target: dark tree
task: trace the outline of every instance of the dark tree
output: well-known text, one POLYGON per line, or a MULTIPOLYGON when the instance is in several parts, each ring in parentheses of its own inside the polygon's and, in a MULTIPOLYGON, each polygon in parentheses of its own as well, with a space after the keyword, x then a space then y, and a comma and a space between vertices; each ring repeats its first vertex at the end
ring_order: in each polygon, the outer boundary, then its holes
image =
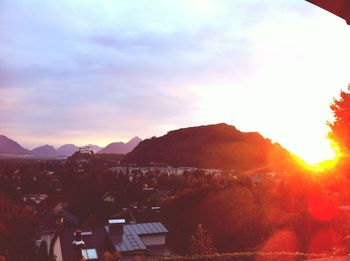
POLYGON ((10 201, 4 196, 0 194, 0 256, 3 252, 7 256, 9 260, 38 260, 34 256, 36 248, 33 242, 38 237, 36 222, 32 213, 26 209, 21 206, 17 205, 10 201))
POLYGON ((346 91, 340 91, 340 97, 337 99, 334 98, 333 102, 330 107, 333 113, 334 118, 334 122, 327 122, 331 129, 329 136, 337 145, 341 151, 345 156, 349 155, 350 149, 350 85, 346 91))
POLYGON ((191 238, 190 243, 190 253, 193 254, 205 255, 212 254, 216 252, 215 248, 213 247, 213 243, 211 235, 203 228, 202 224, 199 224, 196 229, 195 232, 191 238))
POLYGON ((47 261, 49 259, 48 254, 48 250, 47 243, 44 241, 43 241, 40 246, 38 256, 38 261, 47 261))

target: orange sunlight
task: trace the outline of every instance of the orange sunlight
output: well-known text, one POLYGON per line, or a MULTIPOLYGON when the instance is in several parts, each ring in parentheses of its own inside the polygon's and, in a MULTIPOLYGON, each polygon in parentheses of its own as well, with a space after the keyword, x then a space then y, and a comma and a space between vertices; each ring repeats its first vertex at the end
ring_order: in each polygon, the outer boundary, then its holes
POLYGON ((330 139, 324 139, 323 143, 319 143, 319 146, 310 148, 306 148, 303 152, 296 156, 297 161, 305 168, 312 171, 320 172, 331 169, 337 164, 339 156, 338 149, 337 151, 336 146, 330 139))

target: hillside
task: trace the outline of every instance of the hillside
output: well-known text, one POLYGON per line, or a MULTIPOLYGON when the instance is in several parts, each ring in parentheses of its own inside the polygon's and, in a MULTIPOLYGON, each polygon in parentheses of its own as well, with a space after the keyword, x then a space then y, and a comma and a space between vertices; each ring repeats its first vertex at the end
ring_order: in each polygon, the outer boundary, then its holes
POLYGON ((39 147, 38 147, 31 150, 31 154, 38 156, 45 157, 49 157, 58 156, 58 153, 54 147, 50 145, 44 145, 39 147))
POLYGON ((98 152, 100 154, 104 154, 102 153, 108 154, 106 153, 119 154, 126 154, 132 151, 141 141, 142 140, 138 137, 134 137, 126 143, 122 142, 115 142, 108 145, 103 149, 98 152))
POLYGON ((0 135, 0 154, 18 155, 22 155, 29 154, 29 151, 24 148, 16 142, 3 135, 0 135))
POLYGON ((64 145, 63 145, 57 149, 58 154, 60 155, 69 156, 75 153, 79 148, 73 144, 66 144, 64 145))
POLYGON ((276 154, 276 150, 282 150, 280 146, 273 144, 270 140, 263 137, 258 133, 254 132, 242 132, 238 130, 233 126, 222 123, 220 124, 185 128, 168 132, 167 134, 161 137, 147 139, 143 141, 131 152, 127 154, 123 162, 125 164, 147 165, 151 163, 167 164, 175 166, 189 166, 207 168, 252 169, 268 165, 271 153, 276 154))
POLYGON ((91 146, 92 150, 96 153, 103 149, 104 148, 97 145, 92 144, 91 146))

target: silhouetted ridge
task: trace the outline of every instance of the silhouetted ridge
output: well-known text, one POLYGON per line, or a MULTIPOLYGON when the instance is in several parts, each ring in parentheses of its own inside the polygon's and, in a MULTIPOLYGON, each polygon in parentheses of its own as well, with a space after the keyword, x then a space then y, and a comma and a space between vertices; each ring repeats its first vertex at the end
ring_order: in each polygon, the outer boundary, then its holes
POLYGON ((58 154, 61 155, 69 156, 75 153, 79 148, 73 144, 66 144, 64 145, 63 145, 57 149, 58 154))
POLYGON ((113 154, 126 154, 132 151, 142 140, 138 137, 137 136, 133 138, 126 143, 122 142, 117 142, 111 143, 105 147, 106 148, 100 150, 98 153, 100 154, 104 153, 113 154))
POLYGON ((0 154, 7 154, 18 155, 22 155, 29 154, 29 151, 24 148, 16 142, 3 135, 0 135, 0 154))
POLYGON ((268 164, 268 158, 270 154, 277 147, 268 139, 266 139, 256 132, 242 132, 238 130, 233 126, 222 123, 221 124, 184 128, 172 131, 161 137, 154 137, 143 141, 131 152, 127 154, 123 162, 125 164, 131 164, 146 165, 152 163, 167 164, 175 166, 191 166, 205 168, 222 168, 245 169, 250 169, 268 164))
POLYGON ((50 145, 44 145, 33 149, 31 152, 33 155, 47 157, 57 156, 58 154, 58 153, 54 147, 50 145))

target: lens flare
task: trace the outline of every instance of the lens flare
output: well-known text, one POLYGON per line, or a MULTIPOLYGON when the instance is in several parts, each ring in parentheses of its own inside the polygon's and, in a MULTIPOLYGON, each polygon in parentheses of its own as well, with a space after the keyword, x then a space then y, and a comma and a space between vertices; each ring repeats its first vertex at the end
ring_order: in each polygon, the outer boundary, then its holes
POLYGON ((329 170, 335 167, 338 162, 340 155, 339 149, 335 142, 334 142, 326 138, 322 145, 315 148, 309 148, 304 151, 304 153, 299 153, 299 155, 295 155, 295 158, 298 163, 308 170, 315 172, 320 172, 324 171, 329 170))

